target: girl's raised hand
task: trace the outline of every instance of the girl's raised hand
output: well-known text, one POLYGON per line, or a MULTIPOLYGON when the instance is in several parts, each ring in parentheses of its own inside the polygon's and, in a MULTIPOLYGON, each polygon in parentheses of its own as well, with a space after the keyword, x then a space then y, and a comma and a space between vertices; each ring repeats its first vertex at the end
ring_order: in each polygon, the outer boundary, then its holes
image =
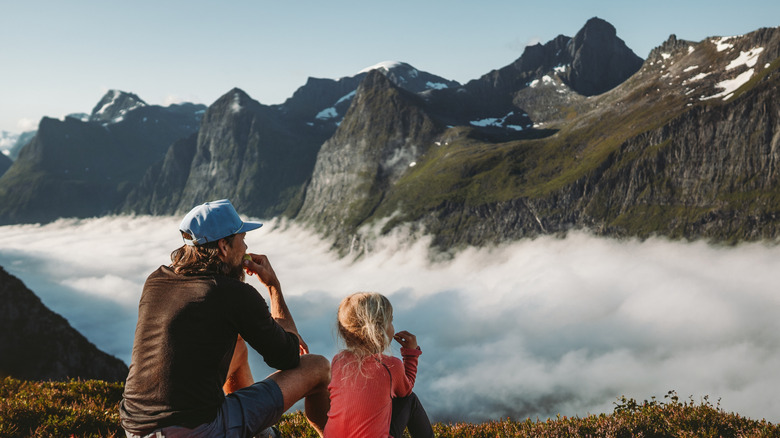
POLYGON ((393 337, 402 347, 410 349, 416 349, 418 346, 416 336, 405 330, 397 333, 393 337))

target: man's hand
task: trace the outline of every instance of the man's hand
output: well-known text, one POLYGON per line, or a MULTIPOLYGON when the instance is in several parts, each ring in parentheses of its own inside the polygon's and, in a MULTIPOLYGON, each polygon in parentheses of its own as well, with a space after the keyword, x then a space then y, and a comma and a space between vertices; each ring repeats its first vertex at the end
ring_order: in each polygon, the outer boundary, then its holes
POLYGON ((308 345, 306 343, 298 333, 299 341, 299 354, 301 355, 308 354, 310 353, 308 345))
POLYGON ((251 260, 243 260, 243 264, 244 268, 249 275, 257 275, 259 280, 268 288, 269 296, 269 309, 272 317, 285 331, 293 333, 298 337, 300 354, 309 354, 309 347, 299 333, 282 294, 280 283, 273 269, 267 256, 249 253, 251 260))
POLYGON ((243 266, 248 275, 257 275, 259 280, 266 286, 270 288, 279 288, 279 281, 266 255, 248 254, 251 258, 251 260, 243 260, 243 266))
POLYGON ((409 349, 416 349, 418 346, 416 336, 407 331, 400 331, 394 335, 394 339, 403 347, 409 349))

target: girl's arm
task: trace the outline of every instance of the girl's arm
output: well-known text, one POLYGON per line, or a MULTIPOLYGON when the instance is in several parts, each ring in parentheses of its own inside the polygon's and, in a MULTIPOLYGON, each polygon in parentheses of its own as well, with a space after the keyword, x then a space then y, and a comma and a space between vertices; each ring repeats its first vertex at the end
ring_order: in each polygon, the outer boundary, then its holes
POLYGON ((400 367, 395 367, 396 371, 393 375, 393 390, 392 396, 397 397, 405 397, 411 393, 415 383, 418 363, 418 358, 422 353, 416 341, 416 336, 406 331, 402 331, 394 334, 394 339, 402 345, 401 352, 403 359, 403 375, 400 371, 400 367))

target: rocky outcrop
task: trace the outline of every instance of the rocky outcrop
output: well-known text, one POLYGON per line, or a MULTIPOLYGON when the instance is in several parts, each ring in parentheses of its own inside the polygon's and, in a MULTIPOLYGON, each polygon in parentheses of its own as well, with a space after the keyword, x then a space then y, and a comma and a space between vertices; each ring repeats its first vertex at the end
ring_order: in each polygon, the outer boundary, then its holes
POLYGON ((311 180, 306 189, 303 205, 297 218, 313 224, 325 234, 334 234, 336 239, 346 245, 351 231, 372 215, 385 193, 431 146, 436 135, 443 130, 443 126, 426 113, 423 101, 416 96, 397 87, 377 71, 371 71, 358 88, 354 103, 334 136, 324 143, 318 154, 311 180))
POLYGON ((567 47, 570 68, 566 69, 561 76, 570 88, 582 95, 587 96, 601 94, 615 87, 639 70, 643 63, 642 59, 626 46, 623 40, 617 37, 616 30, 610 23, 598 18, 591 18, 575 36, 567 47))
POLYGON ((66 380, 71 378, 98 379, 112 382, 125 380, 129 369, 122 361, 101 351, 74 329, 70 325, 64 318, 48 309, 34 293, 25 287, 23 283, 0 267, 0 377, 7 376, 25 380, 66 380))

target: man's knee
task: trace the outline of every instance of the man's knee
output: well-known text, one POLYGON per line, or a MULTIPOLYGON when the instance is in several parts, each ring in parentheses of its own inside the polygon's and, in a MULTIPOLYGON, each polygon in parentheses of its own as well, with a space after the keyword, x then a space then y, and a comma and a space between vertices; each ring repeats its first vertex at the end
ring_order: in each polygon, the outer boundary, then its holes
POLYGON ((330 381, 331 375, 331 370, 330 361, 326 358, 324 356, 312 354, 302 355, 300 359, 300 368, 305 371, 312 377, 315 378, 318 384, 323 384, 327 385, 330 381))

